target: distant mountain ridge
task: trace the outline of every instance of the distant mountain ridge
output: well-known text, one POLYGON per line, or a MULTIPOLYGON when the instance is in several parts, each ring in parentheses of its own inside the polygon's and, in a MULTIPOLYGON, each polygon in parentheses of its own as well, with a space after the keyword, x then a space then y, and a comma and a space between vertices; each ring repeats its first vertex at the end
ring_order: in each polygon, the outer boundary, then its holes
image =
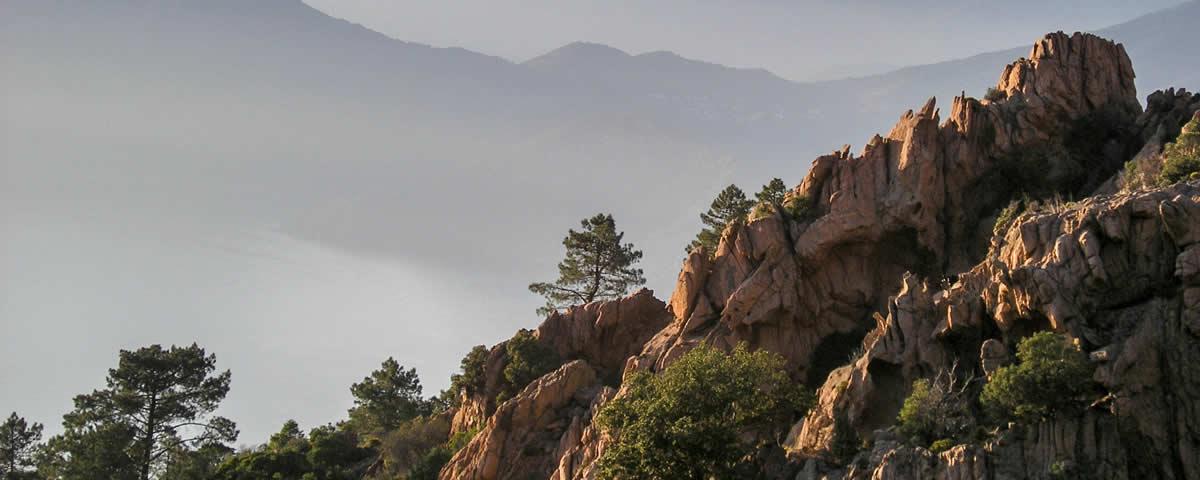
MULTIPOLYGON (((360 213, 374 208, 356 208, 356 215, 336 214, 357 204, 400 205, 397 191, 432 193, 458 182, 500 192, 525 188, 523 181, 499 185, 495 176, 532 169, 513 178, 542 178, 534 184, 564 188, 563 195, 578 195, 570 181, 629 182, 622 171, 652 170, 630 184, 633 197, 663 195, 689 211, 705 204, 707 196, 730 180, 747 186, 766 181, 766 171, 798 178, 808 169, 801 159, 838 148, 830 138, 866 138, 889 127, 895 113, 922 104, 931 91, 944 100, 961 92, 976 96, 995 81, 994 67, 1028 49, 999 51, 950 62, 910 67, 871 77, 808 83, 793 82, 761 69, 737 69, 660 52, 633 55, 600 44, 574 43, 519 64, 458 48, 437 48, 392 39, 359 25, 333 18, 297 0, 240 1, 167 1, 119 0, 111 2, 7 0, 0 20, 0 49, 11 91, 30 93, 5 98, 15 115, 44 108, 34 101, 38 93, 69 106, 71 116, 106 118, 126 110, 135 121, 158 114, 177 123, 181 139, 200 129, 213 131, 213 145, 223 145, 221 111, 211 121, 197 113, 223 101, 259 112, 233 120, 263 118, 290 138, 321 138, 331 145, 342 142, 327 132, 354 128, 345 138, 359 138, 334 155, 342 160, 340 176, 371 186, 331 198, 313 194, 310 185, 327 174, 313 175, 305 166, 281 175, 257 161, 228 162, 229 168, 265 182, 290 181, 306 207, 268 215, 304 235, 355 248, 389 251, 409 248, 389 241, 394 229, 360 213), (387 173, 420 165, 438 169, 441 182, 415 182, 409 190, 382 183, 387 173), (681 191, 652 193, 669 177, 681 191), (92 98, 127 100, 100 108, 92 98), (363 146, 378 142, 390 145, 384 149, 363 146), (465 168, 485 173, 462 176, 465 168), (367 222, 351 229, 345 222, 367 222)), ((1182 47, 1194 36, 1188 21, 1200 18, 1200 1, 1196 1, 1103 30, 1103 35, 1125 42, 1144 85, 1167 86, 1167 79, 1200 79, 1198 53, 1182 47)), ((629 202, 629 194, 604 190, 563 204, 629 202)), ((678 243, 694 225, 676 222, 669 237, 678 243)), ((251 135, 263 124, 255 123, 226 135, 251 135)), ((633 218, 634 226, 656 226, 657 220, 633 218)), ((331 168, 328 161, 312 159, 313 169, 331 168)), ((15 191, 30 190, 33 183, 16 181, 15 191)), ((669 278, 672 265, 664 264, 661 275, 669 278)), ((168 182, 183 181, 163 172, 168 182)), ((56 182, 46 170, 43 181, 56 182)))
MULTIPOLYGON (((735 182, 750 192, 777 175, 790 185, 805 177, 815 156, 890 129, 898 115, 937 95, 943 106, 961 92, 977 96, 996 83, 997 67, 1029 52, 1028 47, 853 79, 807 83, 790 81, 762 70, 730 68, 661 52, 631 55, 601 46, 577 45, 520 64, 459 48, 438 48, 398 40, 322 13, 297 0, 110 0, 0 0, 0 211, 0 229, 19 212, 59 221, 137 218, 139 225, 184 221, 198 229, 223 221, 272 230, 365 256, 391 258, 495 286, 495 296, 529 300, 528 308, 493 312, 484 322, 496 329, 528 325, 537 302, 524 288, 525 281, 553 277, 563 231, 595 212, 611 212, 645 256, 643 264, 651 288, 663 294, 673 285, 683 247, 700 227, 697 217, 722 187, 735 182)), ((1139 76, 1139 98, 1150 93, 1146 85, 1200 87, 1193 32, 1200 2, 1196 2, 1104 30, 1127 47, 1139 76)))

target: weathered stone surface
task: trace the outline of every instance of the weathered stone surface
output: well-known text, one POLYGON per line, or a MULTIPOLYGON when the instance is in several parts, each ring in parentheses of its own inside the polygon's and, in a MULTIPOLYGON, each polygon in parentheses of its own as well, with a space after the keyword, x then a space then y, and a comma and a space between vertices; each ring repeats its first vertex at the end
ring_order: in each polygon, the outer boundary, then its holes
MULTIPOLYGON (((783 215, 769 216, 726 230, 712 262, 694 255, 687 260, 671 302, 677 327, 657 334, 635 364, 640 368, 661 369, 681 352, 702 341, 729 348, 741 342, 783 354, 796 378, 820 382, 834 365, 817 364, 819 358, 845 356, 872 325, 871 313, 885 310, 906 270, 934 279, 946 270, 964 270, 979 260, 991 232, 980 234, 979 215, 1008 199, 982 199, 980 182, 1008 152, 1036 143, 1057 141, 1069 122, 1106 108, 1131 125, 1138 111, 1129 59, 1121 46, 1087 34, 1066 35, 1059 33, 1046 36, 1034 48, 1029 60, 1020 60, 1007 68, 997 87, 1009 94, 1008 101, 984 103, 970 98, 954 98, 950 117, 942 124, 933 98, 917 111, 908 111, 887 136, 875 136, 856 157, 846 149, 818 158, 800 187, 789 195, 809 199, 817 218, 797 220, 783 215)), ((979 302, 965 302, 953 313, 965 321, 973 318, 979 302)))
POLYGON ((996 339, 988 339, 982 343, 980 350, 980 359, 981 369, 987 377, 990 377, 995 371, 1009 362, 1010 356, 1009 352, 1002 342, 996 339))
POLYGON ((572 428, 578 429, 575 418, 585 412, 598 391, 596 372, 583 360, 576 360, 537 380, 516 396, 503 404, 488 419, 479 433, 451 459, 441 472, 439 478, 450 480, 489 480, 526 479, 533 472, 551 472, 558 464, 558 451, 564 435, 572 428))
MULTIPOLYGON (((819 391, 820 403, 798 428, 801 432, 789 445, 797 454, 817 454, 829 445, 828 429, 836 415, 845 414, 862 434, 892 423, 899 406, 886 398, 904 398, 912 381, 953 367, 954 353, 975 344, 983 361, 979 371, 988 373, 987 358, 1003 358, 1023 336, 1047 328, 1072 336, 1097 364, 1095 378, 1110 394, 1082 419, 1064 419, 1004 435, 984 449, 985 464, 975 457, 970 465, 992 465, 992 473, 945 478, 1046 478, 1050 464, 1065 460, 1088 468, 1100 478, 1193 478, 1200 473, 1200 370, 1200 337, 1189 323, 1194 311, 1199 222, 1187 221, 1200 215, 1200 182, 1163 189, 1091 198, 1074 205, 1023 214, 1012 224, 987 259, 945 289, 932 288, 908 276, 879 331, 858 361, 831 376, 819 391), (954 308, 969 300, 980 301, 970 320, 955 319, 954 308)), ((869 478, 941 478, 940 470, 965 461, 928 457, 899 447, 889 460, 882 460, 869 478)))
MULTIPOLYGON (((615 385, 616 371, 659 371, 702 341, 726 349, 741 343, 782 354, 794 379, 820 385, 817 407, 792 428, 785 445, 797 463, 798 478, 886 478, 991 479, 1047 478, 1051 464, 1086 466, 1102 478, 1200 478, 1200 342, 1200 184, 1091 197, 1077 203, 1036 205, 993 236, 994 215, 1017 192, 996 186, 1013 156, 1034 149, 1062 152, 1072 125, 1102 117, 1133 133, 1104 148, 1093 165, 1067 155, 1049 155, 1042 177, 1055 186, 1074 170, 1086 169, 1088 190, 1114 174, 1137 149, 1167 137, 1194 101, 1185 91, 1155 94, 1141 118, 1129 59, 1120 45, 1089 35, 1055 33, 1036 43, 1029 57, 1007 67, 996 87, 1007 97, 997 102, 955 97, 944 123, 933 99, 915 112, 907 112, 886 136, 876 136, 855 156, 848 147, 816 159, 806 179, 788 196, 810 206, 806 212, 780 212, 726 228, 713 257, 698 251, 686 258, 668 307, 644 292, 615 303, 585 306, 548 319, 536 335, 567 359, 583 359, 597 371, 588 382, 569 382, 577 392, 568 402, 557 386, 528 390, 498 408, 483 399, 460 408, 459 415, 488 427, 443 473, 443 478, 518 478, 591 479, 607 440, 590 421, 602 404, 621 393, 602 386, 599 376, 615 385), (936 455, 904 444, 889 429, 913 381, 950 370, 982 379, 1010 360, 1019 339, 1046 328, 1069 335, 1093 358, 1096 380, 1111 394, 1081 417, 1060 419, 1028 428, 1005 429, 983 445, 960 445, 936 455), (862 438, 873 440, 873 448, 844 469, 828 467, 820 459, 832 440, 833 418, 844 415, 862 438), (545 419, 513 421, 513 403, 560 405, 545 419), (533 446, 530 454, 518 453, 509 445, 533 446), (846 366, 849 353, 863 351, 846 366)), ((503 370, 503 347, 488 359, 488 376, 503 370)), ((562 369, 534 383, 564 382, 562 369)), ((1100 188, 1121 193, 1117 179, 1100 188)))
POLYGON ((1113 194, 1123 190, 1153 187, 1163 166, 1162 153, 1165 145, 1177 138, 1185 124, 1196 115, 1200 115, 1200 94, 1192 94, 1183 89, 1169 89, 1165 91, 1157 91, 1147 97, 1145 112, 1139 117, 1135 126, 1144 145, 1127 166, 1098 188, 1094 194, 1113 194))
POLYGON ((615 301, 596 302, 552 314, 535 330, 536 337, 553 348, 563 360, 583 359, 599 371, 602 376, 615 376, 617 380, 629 357, 640 352, 643 344, 671 321, 672 317, 666 304, 654 297, 653 292, 647 289, 642 289, 626 297, 615 301))
POLYGON ((982 445, 959 445, 935 455, 924 448, 900 445, 894 442, 885 443, 873 452, 866 468, 853 468, 847 480, 898 480, 921 479, 956 480, 1010 480, 1025 479, 1050 480, 1052 466, 1064 470, 1065 478, 1129 479, 1134 477, 1129 474, 1125 448, 1113 418, 1102 414, 1090 413, 1079 418, 1058 420, 1005 432, 1001 436, 982 445))
POLYGON ((484 365, 484 383, 482 391, 470 393, 462 392, 458 407, 455 412, 451 427, 451 432, 456 433, 468 430, 482 425, 494 411, 496 407, 495 400, 503 385, 503 370, 507 362, 506 342, 502 342, 490 349, 484 365))
POLYGON ((609 440, 592 421, 602 406, 616 395, 617 391, 606 386, 595 398, 584 416, 575 417, 572 427, 564 436, 557 455, 559 459, 557 467, 551 476, 551 480, 593 480, 596 475, 596 461, 602 454, 609 440))
MULTIPOLYGON (((533 333, 545 345, 554 350, 563 361, 582 359, 595 369, 600 379, 612 384, 617 383, 629 357, 640 352, 644 343, 671 321, 671 315, 665 304, 653 296, 653 291, 642 289, 622 299, 592 303, 551 314, 533 333)), ((485 384, 483 390, 472 395, 463 395, 451 426, 453 432, 460 432, 482 424, 496 408, 495 399, 504 384, 503 370, 507 363, 506 342, 502 342, 491 349, 484 368, 485 384)))

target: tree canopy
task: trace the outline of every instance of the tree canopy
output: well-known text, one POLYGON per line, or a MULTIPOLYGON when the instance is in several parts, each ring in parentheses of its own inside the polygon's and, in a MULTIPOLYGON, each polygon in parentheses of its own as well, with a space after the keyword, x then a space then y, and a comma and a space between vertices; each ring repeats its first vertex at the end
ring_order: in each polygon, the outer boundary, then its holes
POLYGON ((26 473, 28 468, 34 465, 34 453, 41 438, 43 427, 39 422, 30 424, 14 411, 0 426, 0 479, 6 480, 20 478, 26 473))
POLYGON ((974 413, 971 408, 974 377, 960 378, 956 363, 953 369, 940 371, 933 379, 919 379, 913 382, 910 394, 904 401, 897 418, 897 431, 907 439, 921 446, 928 446, 939 440, 966 440, 976 425, 974 413))
POLYGON ((106 472, 107 478, 134 478, 145 480, 164 465, 166 455, 179 449, 235 441, 238 433, 233 421, 212 415, 229 390, 230 371, 215 373, 215 356, 194 344, 187 347, 153 345, 133 351, 121 350, 117 368, 109 370, 105 388, 74 397, 75 410, 63 416, 65 433, 49 442, 48 469, 60 471, 64 478, 96 478, 94 472, 106 472))
POLYGON ((633 243, 622 243, 625 232, 618 232, 612 214, 599 214, 581 221, 581 231, 571 229, 562 242, 566 250, 565 259, 558 264, 559 278, 553 282, 540 282, 529 285, 529 290, 546 298, 546 305, 538 309, 538 315, 546 315, 568 306, 590 303, 597 300, 614 299, 627 294, 631 288, 645 284, 644 271, 634 266, 642 259, 642 252, 635 249, 633 243))
POLYGON ((731 223, 742 220, 748 215, 755 202, 748 199, 743 191, 735 185, 730 184, 717 195, 706 212, 700 214, 701 221, 705 226, 687 248, 688 253, 695 249, 702 247, 710 254, 714 253, 724 229, 731 223))
POLYGON ((382 363, 381 368, 374 371, 360 382, 350 386, 355 406, 349 410, 350 423, 359 433, 378 434, 395 429, 403 422, 426 412, 428 404, 421 396, 423 390, 415 368, 406 369, 390 356, 382 363))
POLYGON ((772 205, 782 204, 787 192, 787 187, 781 178, 773 178, 769 183, 763 186, 759 192, 755 194, 757 201, 763 204, 772 205))
POLYGON ((507 362, 503 371, 506 384, 498 394, 497 403, 501 403, 505 400, 515 395, 535 380, 559 367, 562 363, 556 352, 541 343, 530 330, 522 329, 505 343, 507 362))
POLYGON ((685 354, 658 375, 636 372, 627 379, 625 393, 606 404, 596 418, 599 426, 614 439, 599 460, 600 478, 682 479, 739 478, 740 469, 748 467, 747 457, 764 443, 774 443, 793 418, 803 413, 811 404, 811 397, 788 378, 782 356, 764 351, 749 352, 742 344, 729 354, 708 346, 700 346, 685 354))
POLYGON ((468 352, 460 362, 460 372, 452 375, 449 389, 445 399, 449 404, 456 400, 461 391, 471 395, 484 389, 484 367, 490 351, 483 345, 476 345, 468 352))
POLYGON ((1001 367, 992 376, 984 387, 980 399, 981 404, 995 421, 1015 420, 1028 422, 1048 418, 1057 413, 1079 409, 1086 400, 1085 396, 1093 387, 1091 378, 1093 370, 1085 354, 1065 337, 1045 330, 1023 340, 1018 345, 1018 364, 1001 367))
POLYGON ((358 436, 351 430, 331 425, 320 426, 313 429, 306 435, 295 421, 289 419, 267 443, 259 448, 238 453, 229 457, 218 467, 210 478, 214 480, 296 479, 301 480, 356 480, 362 478, 376 453, 373 449, 359 445, 358 436))
POLYGON ((1159 178, 1160 185, 1168 185, 1181 180, 1196 178, 1200 173, 1200 114, 1183 127, 1181 134, 1177 137, 1176 141, 1166 146, 1163 153, 1164 163, 1159 178))

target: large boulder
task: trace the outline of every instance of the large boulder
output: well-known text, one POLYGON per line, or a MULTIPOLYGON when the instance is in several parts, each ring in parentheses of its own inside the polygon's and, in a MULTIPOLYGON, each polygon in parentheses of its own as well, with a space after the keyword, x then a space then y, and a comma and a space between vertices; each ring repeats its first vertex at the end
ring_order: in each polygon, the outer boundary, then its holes
POLYGON ((564 360, 584 359, 612 382, 617 383, 627 360, 641 351, 643 344, 671 321, 672 316, 665 303, 654 297, 652 290, 642 289, 626 297, 618 300, 591 303, 551 314, 535 331, 535 336, 554 350, 564 360))

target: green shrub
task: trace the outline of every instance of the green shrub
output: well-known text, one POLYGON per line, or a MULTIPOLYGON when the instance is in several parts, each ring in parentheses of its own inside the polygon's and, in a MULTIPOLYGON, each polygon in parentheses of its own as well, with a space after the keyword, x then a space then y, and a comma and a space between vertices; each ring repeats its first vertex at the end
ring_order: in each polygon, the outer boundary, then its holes
POLYGON ((1135 159, 1125 163, 1124 168, 1124 173, 1122 179, 1122 190, 1127 192, 1139 190, 1148 187, 1153 186, 1156 182, 1158 174, 1152 170, 1161 167, 1153 162, 1139 162, 1135 159))
POLYGON ((956 377, 955 368, 949 372, 943 371, 932 380, 918 379, 913 383, 910 395, 905 399, 897 419, 897 431, 915 444, 928 446, 933 439, 963 440, 974 430, 976 423, 970 408, 968 394, 972 384, 971 379, 964 381, 956 377))
POLYGON ((477 345, 470 350, 460 362, 460 372, 452 375, 449 388, 439 395, 440 401, 448 407, 458 405, 460 392, 464 392, 469 395, 480 393, 485 389, 485 380, 484 371, 489 351, 484 345, 477 345))
POLYGON ((753 207, 749 216, 749 221, 752 222, 756 220, 770 216, 775 211, 775 207, 771 204, 760 202, 753 207))
POLYGON ((450 437, 446 444, 452 451, 456 452, 466 446, 482 429, 482 425, 477 426, 457 433, 450 437))
POLYGON ((784 371, 784 358, 764 351, 750 352, 742 344, 729 354, 703 344, 685 354, 658 375, 642 372, 633 373, 627 380, 625 393, 606 404, 597 415, 597 423, 613 440, 599 460, 599 477, 667 479, 700 478, 737 478, 736 470, 743 467, 761 442, 775 442, 791 422, 812 404, 811 396, 795 385, 784 371))
POLYGON ((1101 478, 1096 472, 1092 464, 1088 463, 1077 463, 1071 460, 1059 460, 1050 464, 1048 468, 1048 478, 1051 480, 1096 480, 1101 478))
POLYGON ((1012 420, 1027 423, 1049 418, 1056 414, 1078 410, 1087 400, 1086 396, 1094 387, 1091 380, 1092 369, 1085 354, 1063 336, 1048 332, 1040 332, 1020 342, 1017 355, 1019 363, 999 368, 983 389, 980 399, 981 404, 992 419, 1001 422, 1012 420))
POLYGON ((994 87, 989 87, 986 92, 984 98, 991 102, 996 102, 1007 99, 1009 97, 1005 91, 998 89, 994 87))
POLYGON ((785 211, 789 217, 796 221, 800 222, 813 220, 819 217, 819 213, 814 202, 811 198, 803 196, 792 196, 785 199, 783 206, 785 211))
POLYGON ((1002 235, 1007 228, 1011 225, 1014 220, 1020 216, 1024 209, 1024 203, 1019 200, 1015 200, 999 212, 995 221, 993 228, 993 235, 1002 235))
POLYGON ((1195 179, 1200 177, 1200 115, 1187 124, 1175 142, 1168 145, 1164 148, 1164 164, 1159 176, 1159 184, 1163 186, 1169 185, 1182 180, 1195 179))
POLYGON ((505 388, 498 394, 497 403, 501 403, 505 400, 515 395, 535 380, 561 366, 561 361, 555 352, 541 343, 530 330, 522 329, 506 343, 507 363, 503 371, 506 382, 505 388))
POLYGON ((437 415, 426 417, 418 417, 406 422, 396 429, 384 435, 379 448, 379 462, 382 466, 382 471, 391 475, 398 475, 413 468, 420 463, 429 451, 447 442, 451 425, 446 416, 437 415))
POLYGON ((306 437, 295 421, 287 421, 279 432, 273 435, 267 443, 256 449, 244 450, 228 457, 224 461, 209 478, 215 480, 269 479, 273 478, 347 480, 353 478, 362 478, 363 471, 377 453, 374 449, 360 446, 360 440, 355 432, 349 429, 329 425, 313 428, 306 437))
POLYGON ((948 450, 956 445, 956 442, 953 440, 944 438, 935 441, 930 445, 929 450, 933 453, 937 454, 948 450))
POLYGON ((410 470, 406 478, 408 480, 437 480, 439 472, 449 461, 453 456, 454 452, 445 445, 435 447, 426 452, 413 466, 410 470))
POLYGON ((932 395, 928 380, 920 379, 913 383, 911 392, 904 402, 898 416, 898 432, 905 437, 923 439, 933 435, 937 420, 933 413, 933 403, 930 398, 932 395))

